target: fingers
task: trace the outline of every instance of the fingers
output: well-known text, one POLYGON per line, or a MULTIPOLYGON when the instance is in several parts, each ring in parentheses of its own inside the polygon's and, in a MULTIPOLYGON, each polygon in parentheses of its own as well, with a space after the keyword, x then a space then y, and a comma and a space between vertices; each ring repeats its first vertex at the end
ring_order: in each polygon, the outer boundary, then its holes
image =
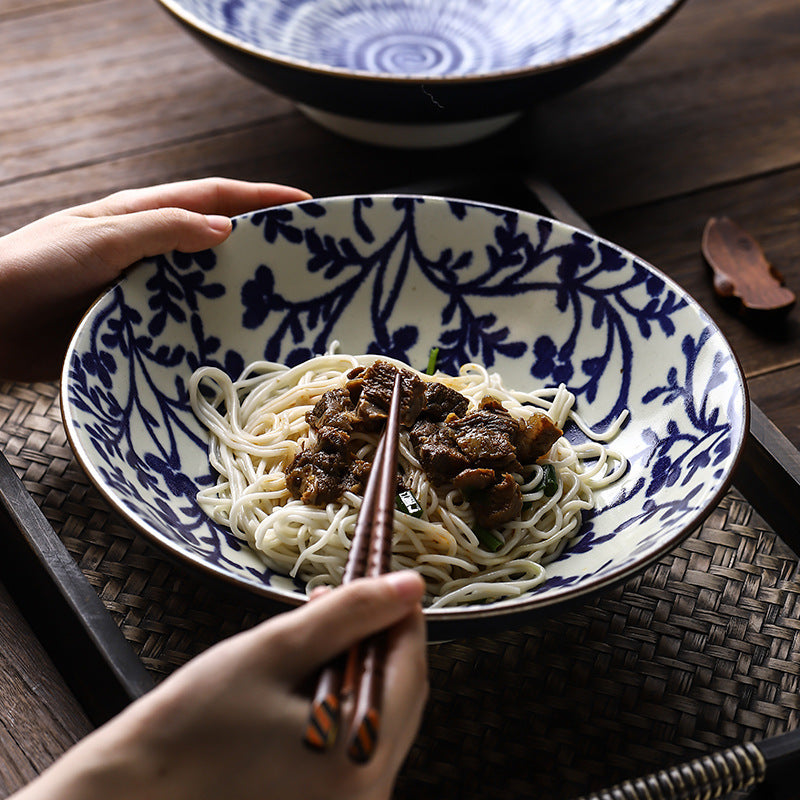
POLYGON ((199 213, 231 216, 274 205, 310 199, 310 194, 296 188, 270 183, 256 183, 224 178, 206 178, 137 189, 124 190, 97 201, 81 206, 75 210, 86 216, 98 216, 126 214, 147 210, 176 207, 199 213))
POLYGON ((309 599, 313 600, 331 591, 333 587, 326 585, 321 585, 314 588, 309 595, 309 599))
POLYGON ((427 642, 426 625, 423 611, 419 606, 393 628, 390 633, 385 674, 385 693, 387 697, 386 709, 391 708, 391 697, 399 698, 411 696, 412 692, 420 695, 420 709, 427 696, 427 668, 426 649, 418 647, 420 640, 427 642), (409 664, 413 665, 413 670, 408 669, 409 664))
POLYGON ((283 203, 301 201, 311 197, 306 192, 290 187, 267 183, 255 183, 219 178, 207 178, 119 192, 103 199, 56 214, 54 218, 59 222, 69 224, 72 235, 79 238, 78 251, 81 243, 89 249, 100 269, 100 277, 107 281, 116 278, 121 271, 142 258, 174 250, 194 252, 216 246, 226 239, 232 229, 230 216, 283 203))
POLYGON ((208 215, 179 208, 169 207, 84 220, 84 240, 102 265, 113 272, 117 273, 144 257, 153 256, 174 250, 194 252, 219 245, 230 233, 232 228, 230 218, 219 215, 208 215))
POLYGON ((425 622, 422 608, 417 608, 393 628, 390 634, 388 652, 384 677, 382 726, 378 746, 387 757, 396 759, 391 767, 395 772, 399 768, 418 731, 427 698, 429 693, 425 622))
POLYGON ((364 638, 394 625, 419 607, 424 590, 424 582, 416 572, 402 571, 375 578, 361 579, 322 595, 300 608, 272 620, 271 625, 256 629, 253 645, 266 655, 276 676, 295 683, 299 677, 308 675, 364 638), (269 639, 269 647, 260 639, 259 634, 269 639))

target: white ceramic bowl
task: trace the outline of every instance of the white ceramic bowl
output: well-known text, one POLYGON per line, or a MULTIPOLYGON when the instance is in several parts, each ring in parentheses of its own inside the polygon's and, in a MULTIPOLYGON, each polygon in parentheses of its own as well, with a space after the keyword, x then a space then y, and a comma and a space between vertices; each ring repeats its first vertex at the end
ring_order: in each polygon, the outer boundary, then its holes
POLYGON ((161 5, 218 57, 246 75, 296 102, 311 118, 338 133, 367 142, 400 147, 430 147, 457 144, 485 136, 504 127, 543 98, 569 90, 607 70, 659 28, 680 5, 682 0, 383 0, 209 0, 160 0, 161 5))
POLYGON ((613 444, 631 460, 626 477, 599 494, 599 509, 587 518, 578 539, 547 568, 549 579, 532 593, 513 600, 427 611, 432 638, 443 638, 515 625, 530 615, 612 585, 659 558, 699 526, 726 489, 745 438, 748 406, 742 373, 726 341, 704 311, 671 280, 615 245, 550 219, 495 206, 432 197, 374 196, 321 199, 262 211, 238 217, 231 237, 216 249, 192 255, 170 253, 140 263, 92 307, 75 334, 66 359, 62 383, 62 406, 69 439, 82 465, 111 504, 144 534, 184 561, 218 577, 290 606, 304 602, 303 588, 265 568, 259 557, 204 515, 194 499, 198 487, 211 481, 205 432, 189 407, 186 386, 195 367, 217 363, 236 377, 246 363, 263 358, 293 364, 325 350, 336 339, 347 353, 380 352, 424 369, 430 346, 441 347, 441 367, 452 372, 460 364, 474 360, 503 375, 506 384, 521 389, 565 384, 577 395, 577 409, 589 423, 602 429, 625 407, 631 418, 613 444))

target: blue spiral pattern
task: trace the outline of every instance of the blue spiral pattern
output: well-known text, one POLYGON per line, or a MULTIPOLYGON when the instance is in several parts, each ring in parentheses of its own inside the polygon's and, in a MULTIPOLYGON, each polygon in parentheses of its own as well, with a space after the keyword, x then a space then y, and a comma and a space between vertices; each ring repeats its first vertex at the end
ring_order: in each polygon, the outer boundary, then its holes
MULTIPOLYGON (((549 568, 550 579, 534 595, 501 603, 522 609, 542 598, 562 597, 625 575, 679 541, 696 524, 728 482, 745 434, 746 404, 742 376, 726 341, 698 305, 660 273, 614 245, 545 218, 497 207, 435 198, 382 196, 319 200, 265 210, 238 218, 231 238, 217 249, 194 254, 168 253, 140 264, 94 306, 75 335, 65 366, 61 396, 70 440, 92 479, 120 512, 174 554, 254 590, 295 603, 303 597, 298 586, 266 569, 258 557, 205 517, 194 500, 197 489, 212 482, 203 430, 190 410, 186 386, 194 368, 214 363, 236 376, 248 362, 262 358, 295 364, 341 340, 344 352, 385 354, 424 369, 430 346, 440 347, 440 367, 451 373, 470 360, 502 373, 507 385, 523 388, 564 384, 576 395, 580 414, 601 431, 625 408, 632 416, 613 445, 630 457, 630 471, 620 483, 601 493, 599 509, 586 519, 579 541, 549 568)), ((578 442, 582 434, 571 428, 566 434, 578 442)))
POLYGON ((182 16, 192 18, 201 28, 267 55, 312 65, 373 74, 428 77, 477 75, 545 66, 584 55, 622 40, 657 18, 673 5, 675 0, 453 0, 445 3, 438 0, 167 0, 182 16))

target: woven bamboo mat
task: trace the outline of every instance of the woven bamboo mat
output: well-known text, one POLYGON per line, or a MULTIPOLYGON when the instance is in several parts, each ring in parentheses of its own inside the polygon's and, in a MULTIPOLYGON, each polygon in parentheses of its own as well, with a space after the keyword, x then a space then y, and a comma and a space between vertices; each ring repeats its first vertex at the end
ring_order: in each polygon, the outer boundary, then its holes
MULTIPOLYGON (((431 696, 420 736, 399 779, 397 798, 567 798, 737 743, 764 738, 797 727, 800 713, 800 578, 796 556, 734 489, 695 535, 655 565, 592 602, 525 628, 476 639, 435 645, 430 648, 431 696)), ((157 678, 164 676, 213 643, 260 620, 266 613, 260 600, 218 585, 167 559, 112 512, 73 459, 61 421, 55 384, 0 384, 0 446, 140 657, 157 678)))

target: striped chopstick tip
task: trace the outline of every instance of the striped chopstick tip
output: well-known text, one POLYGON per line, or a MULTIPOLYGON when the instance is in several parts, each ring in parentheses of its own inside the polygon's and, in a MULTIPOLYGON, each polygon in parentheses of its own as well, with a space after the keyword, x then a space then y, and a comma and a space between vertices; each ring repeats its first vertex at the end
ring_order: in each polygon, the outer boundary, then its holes
POLYGON ((330 749, 336 741, 339 724, 340 712, 340 700, 335 694, 327 694, 322 701, 313 703, 303 741, 311 748, 318 751, 324 751, 330 749))
POLYGON ((354 733, 348 748, 348 755, 352 761, 363 764, 370 760, 376 748, 380 723, 380 716, 375 708, 371 708, 362 719, 354 733))

